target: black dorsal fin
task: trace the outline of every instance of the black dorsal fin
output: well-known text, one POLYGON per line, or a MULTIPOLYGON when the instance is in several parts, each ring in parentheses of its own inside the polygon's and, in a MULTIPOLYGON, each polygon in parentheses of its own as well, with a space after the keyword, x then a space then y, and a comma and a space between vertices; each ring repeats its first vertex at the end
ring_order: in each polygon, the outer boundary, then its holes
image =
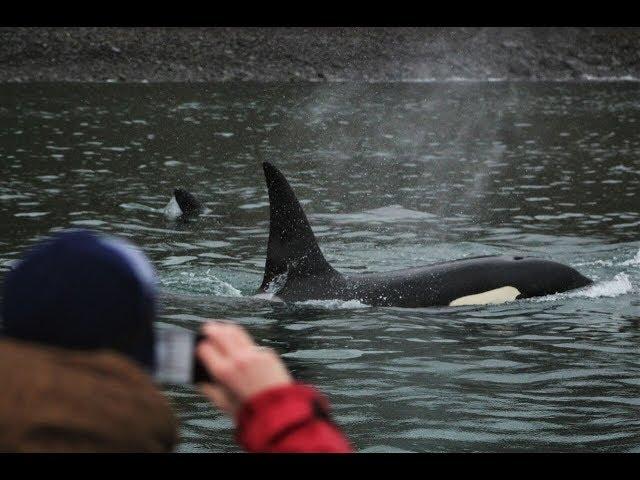
POLYGON ((320 249, 304 212, 287 180, 277 168, 267 162, 263 162, 264 171, 269 195, 270 207, 270 228, 264 277, 260 289, 265 290, 274 278, 284 273, 288 273, 288 280, 293 275, 300 277, 314 275, 336 273, 325 259, 320 249))
POLYGON ((176 188, 174 191, 174 196, 183 214, 188 216, 197 215, 203 212, 203 207, 201 203, 190 193, 184 189, 180 188, 176 188))

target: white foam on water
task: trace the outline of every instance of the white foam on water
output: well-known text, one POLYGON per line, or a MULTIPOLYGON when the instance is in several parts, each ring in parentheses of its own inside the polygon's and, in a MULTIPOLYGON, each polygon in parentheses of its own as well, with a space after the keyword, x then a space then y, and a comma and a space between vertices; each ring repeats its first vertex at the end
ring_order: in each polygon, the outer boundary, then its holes
POLYGON ((613 279, 596 283, 586 288, 532 299, 534 301, 542 302, 547 301, 553 301, 564 298, 588 298, 617 297, 629 293, 633 291, 633 286, 629 277, 626 273, 618 273, 613 279))
POLYGON ((296 305, 303 306, 307 306, 320 308, 327 309, 353 309, 370 308, 370 305, 365 304, 358 300, 348 300, 330 299, 328 300, 309 300, 305 301, 295 302, 296 305))
POLYGON ((161 284, 166 287, 172 287, 187 291, 190 293, 230 297, 242 297, 241 291, 237 289, 230 284, 218 278, 209 269, 201 273, 189 271, 183 271, 171 276, 170 278, 165 277, 161 279, 161 284))
POLYGON ((603 297, 616 297, 630 292, 633 290, 633 286, 629 277, 626 273, 618 273, 612 280, 595 283, 583 290, 579 290, 567 293, 567 296, 572 297, 598 298, 603 297))
POLYGON ((610 267, 614 266, 614 262, 610 260, 594 260, 596 261, 587 262, 583 262, 572 264, 577 267, 580 266, 590 266, 594 265, 601 266, 610 267))
POLYGON ((623 262, 618 265, 620 266, 640 266, 640 251, 639 249, 634 258, 631 259, 623 262))
POLYGON ((620 266, 640 266, 640 249, 632 259, 631 259, 616 263, 615 261, 616 257, 613 258, 613 260, 602 260, 600 259, 592 261, 587 262, 575 263, 574 266, 593 266, 591 265, 607 267, 620 266))

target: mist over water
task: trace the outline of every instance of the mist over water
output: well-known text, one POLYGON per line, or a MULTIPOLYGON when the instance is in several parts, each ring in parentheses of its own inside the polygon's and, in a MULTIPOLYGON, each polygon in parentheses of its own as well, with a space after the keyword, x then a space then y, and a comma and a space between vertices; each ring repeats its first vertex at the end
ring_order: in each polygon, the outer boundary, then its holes
MULTIPOLYGON (((137 85, 33 84, 0 86, 3 102, 0 106, 0 281, 26 247, 63 228, 89 228, 130 238, 148 254, 157 269, 163 291, 160 322, 196 329, 208 318, 228 318, 245 325, 261 344, 276 347, 299 379, 313 383, 330 396, 337 420, 360 451, 637 451, 640 447, 640 347, 640 132, 640 86, 635 83, 452 83, 416 84, 299 84, 137 85), (382 271, 477 255, 522 254, 541 256, 571 265, 597 282, 587 289, 495 306, 421 309, 373 308, 356 301, 310 301, 289 305, 253 296, 262 280, 268 233, 268 199, 260 162, 270 160, 288 177, 305 209, 327 259, 342 272, 382 271), (185 224, 176 222, 171 197, 174 187, 187 188, 206 205, 206 214, 185 224)), ((236 451, 230 423, 189 387, 166 388, 182 419, 182 451, 236 451)))

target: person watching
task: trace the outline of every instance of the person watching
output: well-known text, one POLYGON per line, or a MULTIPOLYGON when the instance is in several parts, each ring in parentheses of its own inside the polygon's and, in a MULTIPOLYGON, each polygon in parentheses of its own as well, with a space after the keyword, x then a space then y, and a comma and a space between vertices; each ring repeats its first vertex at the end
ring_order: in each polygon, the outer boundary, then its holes
MULTIPOLYGON (((0 379, 4 385, 0 399, 0 452, 171 452, 178 443, 178 423, 169 403, 153 380, 155 365, 154 327, 157 307, 157 283, 154 269, 144 254, 127 241, 82 230, 64 232, 36 245, 5 278, 0 327, 0 379)), ((205 340, 198 345, 197 354, 217 383, 201 385, 202 392, 218 407, 235 418, 238 443, 248 452, 350 452, 352 448, 340 430, 330 419, 328 401, 313 387, 296 383, 277 354, 271 350, 258 347, 243 328, 228 323, 212 322, 203 327, 205 340)))
POLYGON ((212 323, 205 324, 203 331, 206 339, 198 344, 197 354, 207 370, 216 380, 215 384, 202 384, 201 389, 211 402, 236 420, 236 439, 243 448, 251 452, 325 452, 342 453, 351 452, 352 448, 344 435, 331 419, 328 400, 311 386, 295 382, 277 353, 269 348, 259 347, 242 327, 228 323, 212 323))

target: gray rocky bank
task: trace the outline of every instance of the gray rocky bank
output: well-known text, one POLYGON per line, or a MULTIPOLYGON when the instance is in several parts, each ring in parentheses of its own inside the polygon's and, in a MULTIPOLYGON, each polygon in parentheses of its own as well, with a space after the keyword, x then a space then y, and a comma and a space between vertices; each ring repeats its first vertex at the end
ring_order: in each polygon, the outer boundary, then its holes
POLYGON ((0 31, 0 82, 63 81, 97 82, 112 81, 141 82, 294 81, 419 81, 461 79, 474 80, 502 79, 511 80, 570 80, 628 78, 640 78, 640 28, 535 27, 501 28, 402 27, 388 28, 294 28, 238 28, 168 28, 2 27, 0 31))

